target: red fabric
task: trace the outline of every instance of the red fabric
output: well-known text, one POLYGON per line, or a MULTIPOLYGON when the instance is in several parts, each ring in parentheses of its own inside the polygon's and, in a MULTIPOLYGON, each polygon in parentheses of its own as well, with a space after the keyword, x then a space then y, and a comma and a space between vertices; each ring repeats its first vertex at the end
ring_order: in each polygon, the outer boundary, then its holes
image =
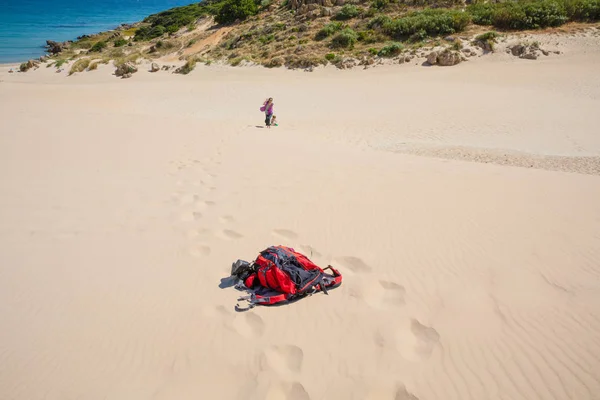
POLYGON ((287 274, 278 268, 270 261, 261 256, 256 259, 256 263, 259 267, 257 273, 258 278, 262 286, 287 294, 296 294, 296 288, 294 283, 287 274))

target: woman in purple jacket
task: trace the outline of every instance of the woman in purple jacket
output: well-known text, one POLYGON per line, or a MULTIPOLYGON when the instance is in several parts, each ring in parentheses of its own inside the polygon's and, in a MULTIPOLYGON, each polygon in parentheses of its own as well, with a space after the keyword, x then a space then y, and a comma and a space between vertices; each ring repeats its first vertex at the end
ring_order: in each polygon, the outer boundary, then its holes
POLYGON ((271 126, 271 119, 273 115, 273 108, 274 104, 273 102, 273 98, 268 98, 270 99, 266 100, 260 110, 265 112, 265 123, 268 128, 272 127, 271 126))

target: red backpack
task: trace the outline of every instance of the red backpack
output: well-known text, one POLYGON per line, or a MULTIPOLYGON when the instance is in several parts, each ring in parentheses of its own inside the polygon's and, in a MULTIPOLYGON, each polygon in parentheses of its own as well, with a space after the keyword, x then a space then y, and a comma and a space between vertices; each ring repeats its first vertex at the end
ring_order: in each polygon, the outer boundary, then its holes
POLYGON ((321 291, 327 294, 327 290, 339 286, 342 281, 342 276, 337 270, 330 266, 322 269, 311 261, 304 255, 289 247, 281 246, 271 246, 261 252, 251 264, 240 259, 232 265, 232 274, 242 281, 235 287, 241 290, 249 291, 250 295, 240 298, 240 300, 248 300, 251 308, 258 304, 263 305, 273 305, 291 301, 321 291), (324 272, 329 269, 331 273, 324 272))

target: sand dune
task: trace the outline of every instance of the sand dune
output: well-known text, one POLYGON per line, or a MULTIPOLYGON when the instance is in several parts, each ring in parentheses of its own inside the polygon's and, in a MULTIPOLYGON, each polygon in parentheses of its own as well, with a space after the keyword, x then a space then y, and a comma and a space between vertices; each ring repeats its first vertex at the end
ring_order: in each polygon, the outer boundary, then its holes
POLYGON ((140 72, 127 82, 114 79, 107 68, 68 78, 44 69, 29 74, 8 74, 1 69, 0 200, 0 399, 388 399, 402 400, 467 399, 600 399, 600 182, 596 161, 600 154, 598 130, 600 103, 599 53, 574 53, 537 62, 513 61, 500 55, 448 69, 384 67, 366 71, 316 70, 313 74, 275 70, 202 67, 186 77, 140 72), (344 273, 344 285, 326 295, 316 295, 284 307, 234 311, 239 293, 224 283, 234 260, 250 260, 271 243, 294 246, 321 265, 333 264, 344 273), (273 95, 280 127, 261 129, 260 101, 273 95), (550 160, 550 167, 472 158, 500 153, 521 159, 550 160), (574 157, 592 166, 588 170, 572 163, 574 157), (452 155, 431 154, 432 148, 452 155))

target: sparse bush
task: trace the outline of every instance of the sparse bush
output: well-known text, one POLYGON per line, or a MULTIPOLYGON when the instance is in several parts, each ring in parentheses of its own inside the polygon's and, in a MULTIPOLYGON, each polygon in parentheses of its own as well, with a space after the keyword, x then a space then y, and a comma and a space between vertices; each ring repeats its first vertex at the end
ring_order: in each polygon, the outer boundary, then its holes
POLYGON ((195 68, 196 64, 196 58, 192 57, 188 59, 184 65, 180 67, 175 70, 175 73, 182 74, 189 74, 195 68))
POLYGON ((450 47, 452 50, 459 51, 463 48, 463 45, 461 41, 457 40, 453 42, 453 43, 450 47))
POLYGON ((345 28, 334 36, 331 43, 332 47, 337 48, 353 48, 358 38, 358 36, 356 32, 350 28, 345 28))
POLYGON ((493 31, 490 31, 483 34, 476 36, 475 40, 484 42, 487 41, 494 41, 500 36, 497 32, 493 31))
POLYGON ((107 43, 104 41, 99 41, 94 44, 89 51, 92 52, 100 52, 107 47, 107 43))
POLYGON ((275 40, 275 36, 272 34, 268 34, 270 35, 264 35, 259 37, 259 41, 264 45, 271 42, 275 40))
POLYGON ((322 29, 317 32, 315 39, 318 40, 322 40, 334 34, 339 31, 343 28, 343 24, 340 22, 333 22, 326 24, 322 29))
POLYGON ((98 62, 94 62, 90 64, 87 69, 88 69, 88 71, 96 70, 98 67, 98 62))
POLYGON ((127 44, 127 40, 126 40, 123 38, 120 37, 116 39, 113 44, 113 47, 121 47, 127 44))
POLYGON ((352 18, 356 18, 360 13, 360 9, 356 6, 352 4, 345 4, 340 10, 334 17, 334 19, 342 21, 352 19, 352 18))
POLYGON ((268 68, 272 68, 281 67, 283 64, 283 60, 280 58, 276 57, 271 59, 265 63, 263 65, 268 68))
POLYGON ((385 9, 388 5, 389 4, 389 0, 374 0, 372 4, 372 7, 376 9, 381 10, 385 9))
POLYGON ((83 72, 90 64, 90 60, 89 58, 86 58, 78 60, 71 66, 70 72, 69 70, 69 75, 71 75, 78 72, 83 72))
POLYGON ((67 60, 65 59, 59 59, 59 61, 58 59, 54 65, 57 69, 59 68, 67 62, 67 60))
POLYGON ((186 46, 186 47, 190 47, 194 45, 196 43, 196 39, 191 39, 193 40, 190 40, 186 46))
POLYGON ((254 0, 225 0, 219 11, 215 17, 215 21, 218 23, 231 23, 237 20, 245 20, 247 17, 258 14, 258 8, 254 0))
POLYGON ((392 42, 383 47, 378 53, 377 55, 381 57, 394 57, 400 54, 403 49, 403 47, 400 43, 394 42, 392 42))

